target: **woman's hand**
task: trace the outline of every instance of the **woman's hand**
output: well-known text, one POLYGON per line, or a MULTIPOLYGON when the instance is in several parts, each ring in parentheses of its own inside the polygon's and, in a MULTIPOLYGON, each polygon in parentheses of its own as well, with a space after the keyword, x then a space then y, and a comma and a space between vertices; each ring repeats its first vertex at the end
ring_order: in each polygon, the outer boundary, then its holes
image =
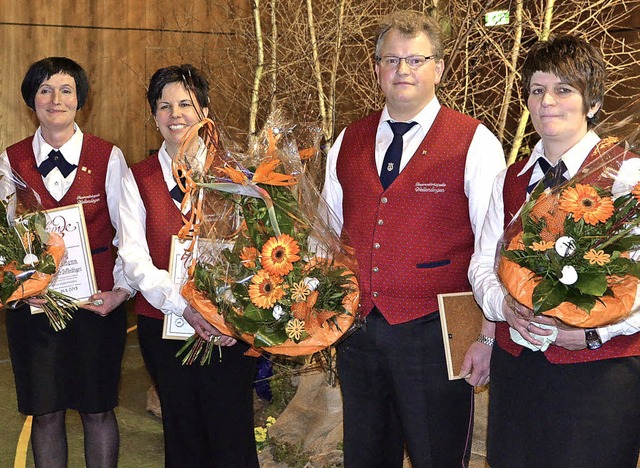
POLYGON ((564 348, 568 350, 580 350, 586 348, 586 339, 585 330, 582 328, 572 327, 560 322, 560 321, 555 320, 555 324, 558 329, 558 335, 554 343, 556 345, 564 348))
POLYGON ((538 327, 535 323, 541 323, 555 325, 555 320, 549 317, 534 316, 533 311, 518 302, 512 296, 507 295, 503 302, 503 313, 508 324, 522 336, 528 342, 536 346, 541 346, 543 343, 532 336, 532 333, 542 336, 547 336, 553 334, 552 330, 538 327))
POLYGON ((233 337, 221 334, 220 331, 204 319, 196 310, 189 306, 187 306, 183 312, 183 317, 194 329, 199 336, 205 340, 214 342, 214 344, 221 346, 234 346, 238 341, 233 337))
POLYGON ((123 289, 117 289, 111 291, 99 292, 90 296, 86 303, 82 304, 82 308, 93 312, 101 316, 106 316, 117 307, 129 298, 129 293, 123 289))

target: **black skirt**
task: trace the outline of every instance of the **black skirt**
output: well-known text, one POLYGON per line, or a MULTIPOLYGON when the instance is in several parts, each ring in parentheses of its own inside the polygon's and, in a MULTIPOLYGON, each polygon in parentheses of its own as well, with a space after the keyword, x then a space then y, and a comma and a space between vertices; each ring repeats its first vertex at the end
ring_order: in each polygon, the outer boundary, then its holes
POLYGON ((547 468, 636 468, 640 449, 640 356, 571 364, 553 364, 547 361, 543 353, 524 349, 519 357, 514 357, 496 345, 492 353, 488 432, 488 462, 492 468, 537 468, 543 466, 547 468))
POLYGON ((50 326, 45 314, 31 314, 28 306, 6 311, 6 321, 9 349, 15 380, 19 412, 24 414, 40 415, 66 409, 72 409, 88 413, 99 413, 111 410, 117 406, 121 364, 126 338, 126 309, 122 304, 106 317, 81 309, 73 312, 74 317, 64 330, 57 332, 50 326))

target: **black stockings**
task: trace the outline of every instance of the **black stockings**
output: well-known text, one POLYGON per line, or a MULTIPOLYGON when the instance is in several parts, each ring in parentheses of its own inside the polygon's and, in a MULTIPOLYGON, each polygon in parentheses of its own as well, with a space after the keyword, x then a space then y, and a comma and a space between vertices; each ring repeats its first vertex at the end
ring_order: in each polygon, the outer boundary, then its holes
MULTIPOLYGON (((119 429, 113 410, 102 413, 80 413, 84 434, 85 461, 87 468, 115 468, 118 462, 119 440, 119 429)), ((31 441, 35 464, 39 468, 67 468, 67 442, 65 422, 66 411, 62 410, 57 412, 33 417, 31 441)))

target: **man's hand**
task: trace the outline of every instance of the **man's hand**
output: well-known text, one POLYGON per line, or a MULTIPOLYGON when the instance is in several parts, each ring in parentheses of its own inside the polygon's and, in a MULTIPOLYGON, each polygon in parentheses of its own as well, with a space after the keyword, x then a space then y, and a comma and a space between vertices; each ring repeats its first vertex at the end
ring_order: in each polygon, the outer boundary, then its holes
POLYGON ((484 386, 489 382, 490 376, 490 360, 492 348, 489 346, 479 342, 474 342, 469 348, 466 354, 461 368, 460 373, 471 386, 484 386))

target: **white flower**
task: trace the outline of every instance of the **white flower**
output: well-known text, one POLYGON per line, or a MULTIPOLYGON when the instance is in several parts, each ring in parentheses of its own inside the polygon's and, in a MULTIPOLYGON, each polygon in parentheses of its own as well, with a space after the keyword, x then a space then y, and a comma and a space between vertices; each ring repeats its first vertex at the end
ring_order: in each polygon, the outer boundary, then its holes
POLYGON ((6 260, 5 257, 1 256, 0 257, 0 265, 4 265, 6 264, 6 260))
POLYGON ((32 265, 32 266, 40 262, 37 256, 33 254, 30 253, 26 255, 25 256, 23 260, 23 264, 28 265, 32 265))
POLYGON ((319 285, 319 281, 317 278, 311 277, 307 277, 303 280, 305 284, 311 291, 315 291, 319 285))
POLYGON ((226 288, 228 289, 224 289, 220 295, 221 299, 226 302, 230 304, 232 304, 236 303, 236 300, 231 290, 232 289, 226 288))
POLYGON ((578 278, 578 274, 576 270, 573 266, 568 265, 563 267, 561 272, 562 276, 559 279, 560 282, 566 285, 571 285, 576 282, 578 278))
POLYGON ((285 313, 281 305, 277 304, 276 304, 273 309, 272 314, 274 318, 274 319, 278 320, 285 315, 285 313))
POLYGON ((556 240, 555 247, 556 252, 562 257, 566 257, 570 255, 574 252, 576 247, 576 243, 574 239, 568 236, 562 236, 556 240))

